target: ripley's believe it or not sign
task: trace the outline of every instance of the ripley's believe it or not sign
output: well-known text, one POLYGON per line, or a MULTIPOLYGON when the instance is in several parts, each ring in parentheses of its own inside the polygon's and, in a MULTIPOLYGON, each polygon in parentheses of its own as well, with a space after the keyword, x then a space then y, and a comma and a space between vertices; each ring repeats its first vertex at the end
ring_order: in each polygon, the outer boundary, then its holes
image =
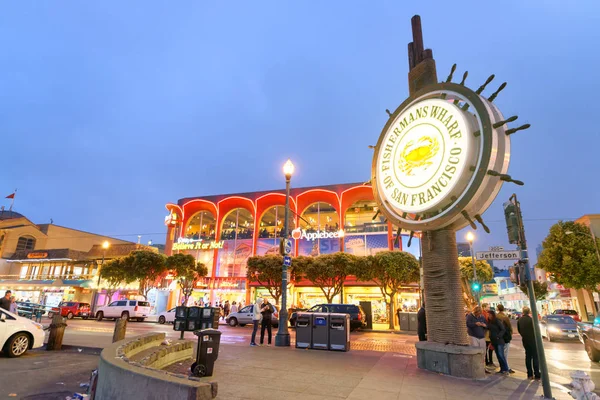
POLYGON ((413 230, 424 231, 445 228, 459 229, 476 220, 481 221, 481 215, 493 201, 502 184, 502 177, 506 178, 509 163, 510 145, 502 115, 495 105, 477 93, 461 85, 450 83, 442 83, 429 86, 408 99, 392 114, 382 133, 376 146, 372 167, 372 183, 375 197, 387 218, 401 227, 413 230))

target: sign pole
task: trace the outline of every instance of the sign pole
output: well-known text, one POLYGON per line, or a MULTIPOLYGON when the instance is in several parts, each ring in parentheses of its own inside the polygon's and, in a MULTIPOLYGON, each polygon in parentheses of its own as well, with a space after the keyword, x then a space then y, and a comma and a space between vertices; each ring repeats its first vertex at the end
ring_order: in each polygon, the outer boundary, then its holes
POLYGON ((543 391, 544 397, 548 399, 553 399, 550 383, 548 370, 543 343, 539 326, 539 321, 536 301, 533 283, 531 277, 527 246, 525 236, 520 207, 516 194, 513 194, 509 200, 515 205, 519 231, 519 238, 518 245, 521 255, 521 262, 524 265, 528 291, 530 306, 532 314, 534 333, 536 342, 536 346, 541 372, 543 391))

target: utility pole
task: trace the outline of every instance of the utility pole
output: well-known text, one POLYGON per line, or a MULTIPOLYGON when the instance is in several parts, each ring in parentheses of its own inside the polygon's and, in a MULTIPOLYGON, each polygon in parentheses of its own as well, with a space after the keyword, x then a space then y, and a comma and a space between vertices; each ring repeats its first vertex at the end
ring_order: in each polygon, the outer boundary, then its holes
POLYGON ((509 202, 504 204, 504 209, 507 226, 509 241, 512 244, 517 244, 520 252, 520 263, 525 269, 525 280, 527 284, 530 307, 532 314, 534 332, 538 357, 540 365, 544 398, 553 399, 551 389, 548 370, 543 343, 539 326, 539 321, 536 301, 533 283, 531 276, 530 266, 524 228, 520 206, 515 193, 509 198, 509 202))

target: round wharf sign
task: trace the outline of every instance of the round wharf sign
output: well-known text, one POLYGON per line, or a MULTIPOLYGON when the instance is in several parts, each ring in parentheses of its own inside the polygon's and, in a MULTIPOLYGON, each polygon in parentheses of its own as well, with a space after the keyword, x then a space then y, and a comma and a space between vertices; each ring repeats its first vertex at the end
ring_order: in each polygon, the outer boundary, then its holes
POLYGON ((459 229, 467 225, 470 219, 483 213, 497 193, 502 183, 498 177, 488 174, 489 169, 503 174, 508 170, 509 152, 509 139, 504 133, 504 127, 493 128, 493 124, 504 119, 497 108, 489 101, 464 86, 451 83, 444 83, 430 86, 404 102, 391 116, 381 134, 375 150, 372 166, 372 181, 374 193, 382 211, 389 220, 401 227, 413 230, 429 230, 447 227, 459 229))

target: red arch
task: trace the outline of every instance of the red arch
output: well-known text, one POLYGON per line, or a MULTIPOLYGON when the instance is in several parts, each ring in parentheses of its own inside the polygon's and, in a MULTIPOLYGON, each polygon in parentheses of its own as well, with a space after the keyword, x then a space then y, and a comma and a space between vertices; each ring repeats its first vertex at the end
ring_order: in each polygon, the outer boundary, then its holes
POLYGON ((255 230, 256 224, 256 207, 253 201, 248 198, 244 197, 236 196, 232 196, 222 200, 217 203, 218 210, 217 225, 216 238, 220 238, 222 228, 222 224, 224 220, 228 213, 237 208, 242 208, 248 210, 252 214, 254 221, 254 225, 253 229, 255 230))
MULTIPOLYGON (((255 229, 253 239, 253 248, 257 249, 257 241, 259 237, 260 226, 260 222, 266 211, 275 206, 285 206, 286 195, 283 193, 269 193, 256 199, 256 210, 255 229)), ((296 225, 297 223, 295 214, 296 210, 296 202, 293 197, 290 196, 290 209, 292 213, 291 217, 296 225)), ((291 230, 295 228, 295 226, 288 228, 291 230)))
POLYGON ((199 212, 202 211, 206 211, 210 212, 214 217, 216 221, 218 217, 218 211, 216 203, 201 199, 195 199, 190 201, 189 201, 183 205, 183 209, 185 218, 183 218, 183 222, 181 232, 182 236, 191 218, 199 212))
POLYGON ((305 211, 308 206, 317 202, 323 202, 331 204, 335 209, 338 215, 341 216, 340 209, 340 199, 337 193, 332 191, 321 189, 312 189, 301 193, 296 197, 297 207, 297 211, 300 216, 305 211))
POLYGON ((368 185, 363 185, 350 188, 346 190, 341 193, 341 221, 340 225, 345 227, 345 215, 348 208, 352 206, 355 202, 367 200, 372 202, 374 199, 372 189, 372 187, 368 185))

